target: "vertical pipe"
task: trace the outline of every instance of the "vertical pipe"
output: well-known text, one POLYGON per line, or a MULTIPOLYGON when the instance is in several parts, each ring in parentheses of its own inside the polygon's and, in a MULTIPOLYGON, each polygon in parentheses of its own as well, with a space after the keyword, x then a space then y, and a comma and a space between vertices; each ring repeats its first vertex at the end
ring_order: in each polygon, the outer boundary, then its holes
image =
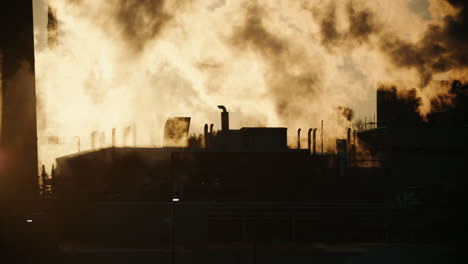
POLYGON ((316 155, 316 134, 317 128, 314 128, 313 131, 313 155, 316 155))
POLYGON ((297 132, 297 148, 300 149, 300 136, 301 128, 299 128, 297 132))
POLYGON ((356 144, 356 130, 354 130, 353 135, 354 140, 353 138, 353 144, 356 144))
POLYGON ((351 144, 351 128, 348 128, 347 131, 347 144, 351 144))
POLYGON ((115 147, 115 142, 116 130, 114 127, 112 130, 112 147, 115 147))
POLYGON ((321 152, 323 156, 323 142, 324 144, 323 139, 323 133, 324 135, 323 126, 323 120, 321 120, 321 152))
POLYGON ((205 124, 204 127, 204 145, 206 149, 208 146, 208 124, 205 124))
POLYGON ((376 122, 376 117, 374 112, 374 128, 376 128, 377 127, 376 122))
POLYGON ((210 134, 214 133, 213 132, 213 128, 214 124, 210 124, 210 134))
POLYGON ((221 123, 222 131, 228 131, 229 129, 229 114, 226 109, 226 107, 222 105, 218 105, 218 108, 222 110, 221 117, 221 123))
POLYGON ((0 135, 0 145, 3 153, 8 153, 9 162, 6 170, 2 170, 0 177, 0 201, 12 201, 13 208, 31 205, 38 197, 38 174, 37 133, 36 100, 34 42, 33 0, 16 0, 14 1, 2 1, 0 9, 0 50, 1 56, 0 77, 0 108, 1 122, 0 135))
POLYGON ((310 155, 311 152, 311 134, 313 129, 311 128, 309 128, 308 133, 308 149, 310 155))
POLYGON ((366 120, 366 116, 365 118, 365 122, 364 123, 365 127, 364 131, 366 131, 367 121, 366 120))

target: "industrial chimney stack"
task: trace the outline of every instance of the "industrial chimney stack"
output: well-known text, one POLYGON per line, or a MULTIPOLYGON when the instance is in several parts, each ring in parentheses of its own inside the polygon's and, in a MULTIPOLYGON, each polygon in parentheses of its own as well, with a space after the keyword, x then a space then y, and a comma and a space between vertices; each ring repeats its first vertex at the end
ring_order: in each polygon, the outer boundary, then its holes
POLYGON ((38 173, 36 104, 34 47, 33 18, 32 0, 16 0, 14 1, 3 1, 0 10, 0 56, 2 60, 1 67, 1 118, 0 155, 8 159, 7 167, 1 165, 0 178, 0 199, 23 201, 30 201, 38 198, 38 173))
POLYGON ((218 105, 218 108, 223 110, 223 112, 221 114, 221 119, 222 131, 228 131, 229 129, 229 114, 226 109, 226 107, 222 105, 218 105))

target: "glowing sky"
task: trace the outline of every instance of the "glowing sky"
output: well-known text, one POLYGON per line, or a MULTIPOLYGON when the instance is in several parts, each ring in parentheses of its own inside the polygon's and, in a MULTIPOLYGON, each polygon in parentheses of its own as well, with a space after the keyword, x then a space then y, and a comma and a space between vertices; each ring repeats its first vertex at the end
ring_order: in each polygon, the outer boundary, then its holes
MULTIPOLYGON (((192 116, 191 132, 201 132, 204 123, 214 123, 216 128, 220 128, 218 104, 224 104, 231 113, 231 127, 254 126, 286 126, 293 138, 297 128, 319 127, 320 120, 325 119, 327 139, 339 138, 351 124, 337 113, 337 106, 346 106, 354 109, 356 118, 373 117, 376 107, 376 84, 381 81, 409 80, 421 89, 429 84, 424 80, 447 78, 451 70, 437 72, 408 63, 398 57, 403 43, 416 44, 427 31, 428 25, 441 25, 445 16, 456 13, 457 9, 442 0, 405 0, 267 1, 237 1, 221 0, 167 1, 145 0, 138 1, 50 0, 50 4, 56 9, 59 22, 59 44, 57 48, 47 48, 47 10, 43 0, 35 0, 36 73, 38 96, 39 155, 42 162, 49 164, 54 157, 76 152, 77 136, 81 138, 82 151, 90 148, 90 134, 94 130, 104 133, 103 146, 109 146, 112 127, 117 128, 117 145, 123 145, 122 132, 125 126, 136 124, 139 146, 161 145, 164 122, 169 116, 192 116), (50 135, 59 137, 60 144, 50 143, 50 135)), ((327 147, 333 147, 332 139, 327 147)))

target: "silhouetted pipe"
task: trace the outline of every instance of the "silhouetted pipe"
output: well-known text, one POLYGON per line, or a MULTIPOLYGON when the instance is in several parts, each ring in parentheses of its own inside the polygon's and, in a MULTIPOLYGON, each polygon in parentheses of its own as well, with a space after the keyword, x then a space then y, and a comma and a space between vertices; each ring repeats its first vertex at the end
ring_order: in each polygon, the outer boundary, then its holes
POLYGON ((300 136, 301 128, 299 128, 297 133, 298 133, 297 141, 298 147, 299 150, 300 148, 300 136))
POLYGON ((317 128, 314 128, 313 131, 313 155, 316 155, 316 134, 317 128))
POLYGON ((204 145, 206 149, 208 145, 208 124, 205 124, 204 127, 204 145))
POLYGON ((308 150, 310 154, 311 151, 311 134, 313 130, 312 128, 309 128, 308 133, 308 150))
POLYGON ((218 105, 217 107, 222 110, 224 111, 222 112, 227 112, 226 107, 222 105, 218 105))
POLYGON ((356 135, 357 131, 355 129, 353 132, 353 144, 356 144, 356 135))
POLYGON ((224 111, 221 114, 221 121, 222 131, 228 131, 229 129, 229 114, 226 109, 226 107, 222 105, 218 105, 218 108, 224 111))
POLYGON ((112 147, 115 147, 115 142, 116 130, 114 127, 112 130, 112 147))
POLYGON ((348 128, 347 131, 347 144, 351 144, 351 128, 348 128))
POLYGON ((323 133, 324 135, 323 126, 323 120, 321 120, 321 152, 323 156, 323 142, 324 144, 323 139, 323 133))
POLYGON ((210 134, 214 133, 213 132, 213 128, 214 124, 210 124, 210 134))

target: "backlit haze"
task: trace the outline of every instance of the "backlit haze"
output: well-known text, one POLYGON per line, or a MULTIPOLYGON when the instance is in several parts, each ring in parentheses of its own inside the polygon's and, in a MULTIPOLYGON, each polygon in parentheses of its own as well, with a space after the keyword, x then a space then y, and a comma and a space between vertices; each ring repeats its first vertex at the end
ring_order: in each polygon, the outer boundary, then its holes
MULTIPOLYGON (((376 88, 378 82, 398 82, 418 90, 423 99, 421 113, 428 111, 427 102, 434 92, 431 80, 458 78, 466 71, 466 64, 454 58, 444 67, 435 67, 433 61, 455 57, 446 36, 447 18, 461 17, 462 4, 457 1, 433 0, 406 0, 268 1, 191 0, 187 1, 128 0, 124 1, 68 0, 48 0, 58 19, 58 45, 47 46, 47 0, 34 0, 34 6, 38 111, 39 162, 49 167, 56 157, 77 152, 78 136, 81 142, 81 151, 91 149, 91 131, 97 131, 95 146, 110 147, 112 128, 116 128, 116 146, 123 146, 123 130, 129 126, 136 126, 137 146, 161 146, 165 120, 172 116, 192 116, 190 133, 202 133, 204 123, 215 123, 215 130, 220 129, 219 110, 216 106, 223 103, 231 113, 231 129, 246 126, 288 126, 289 144, 295 145, 297 127, 302 129, 305 142, 308 127, 320 127, 320 119, 325 121, 325 149, 334 150, 335 138, 344 137, 346 128, 352 125, 337 109, 341 106, 353 109, 355 119, 373 118, 376 111, 376 88), (447 52, 426 55, 426 41, 438 42, 447 52)), ((134 145, 130 136, 126 145, 134 145)))

